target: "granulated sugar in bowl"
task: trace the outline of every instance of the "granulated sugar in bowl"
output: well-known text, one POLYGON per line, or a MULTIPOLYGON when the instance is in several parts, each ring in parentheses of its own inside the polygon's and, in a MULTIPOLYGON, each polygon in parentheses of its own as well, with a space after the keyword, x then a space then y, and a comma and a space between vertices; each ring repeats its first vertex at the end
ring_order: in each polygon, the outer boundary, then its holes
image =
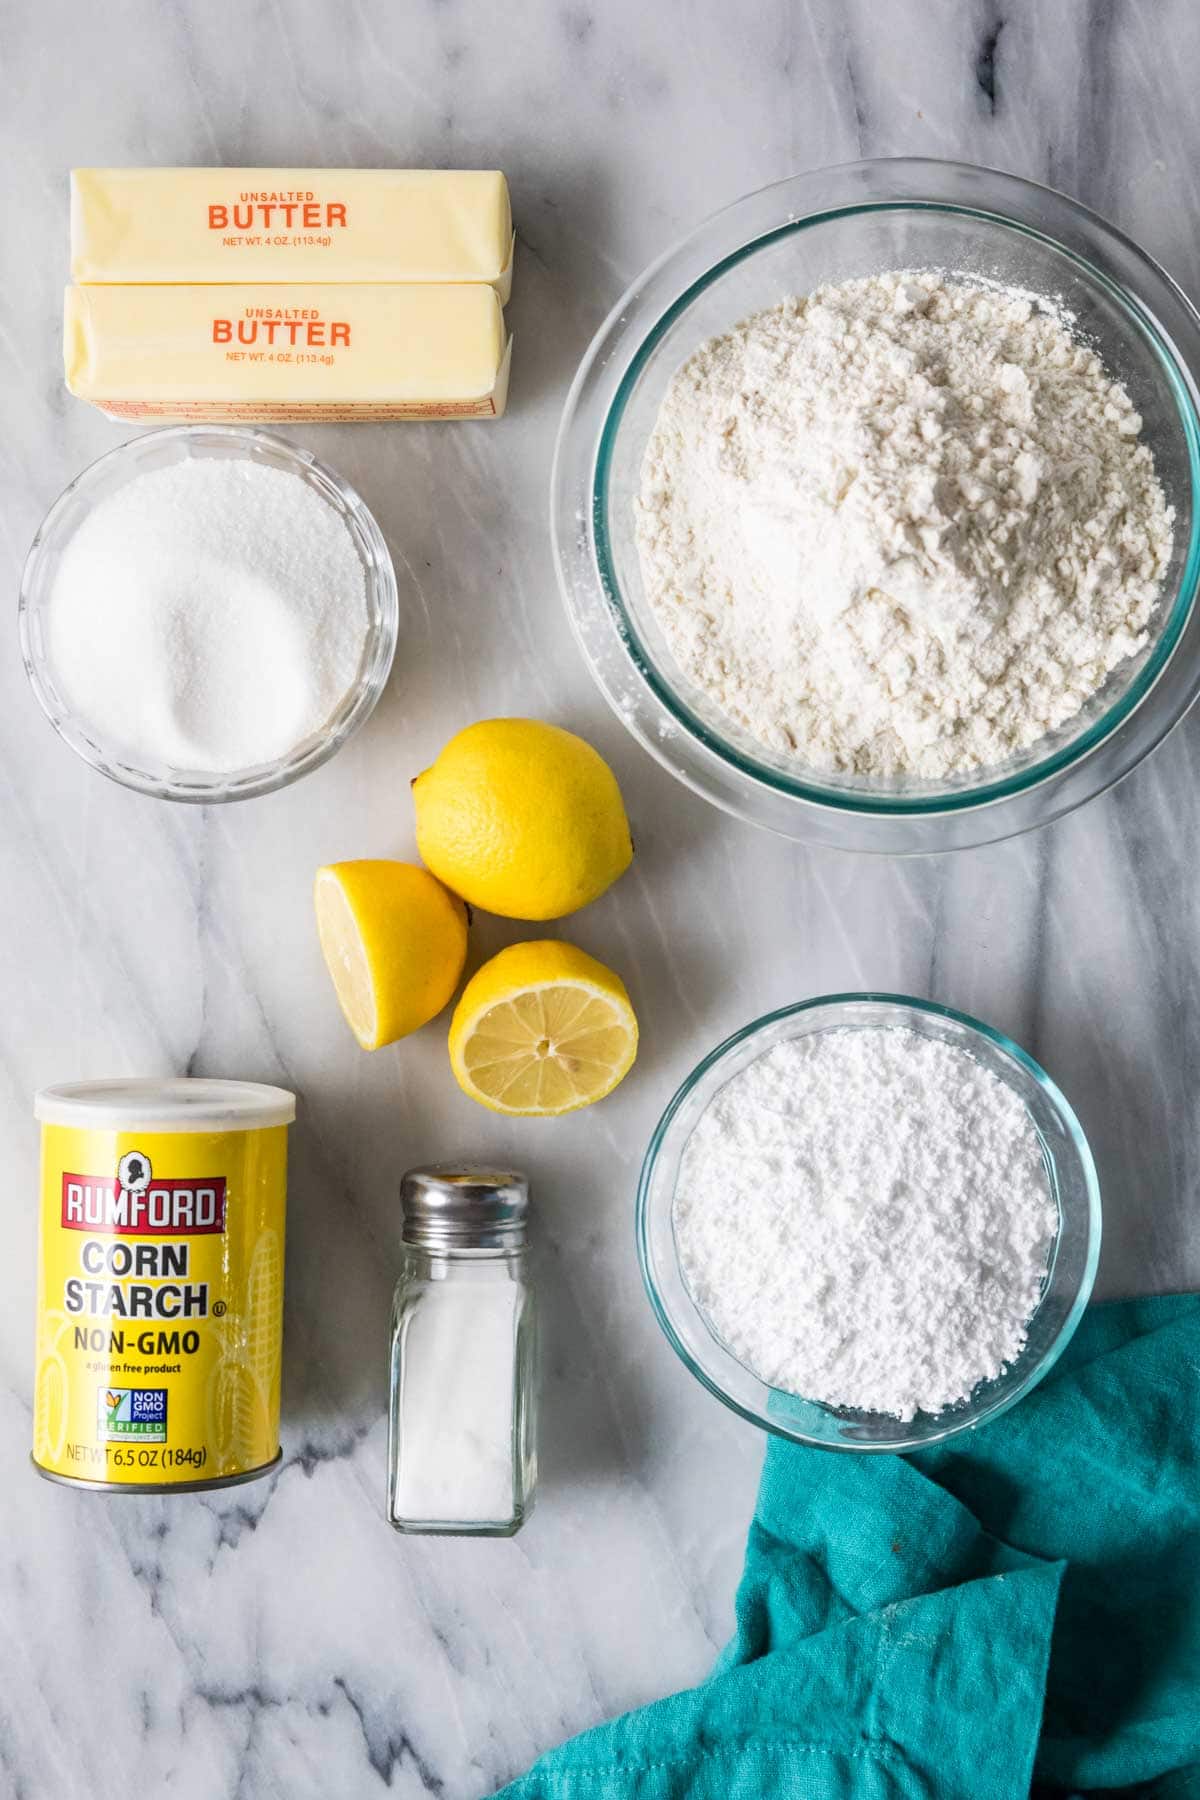
POLYGON ((229 799, 279 786, 330 755, 374 704, 390 664, 396 629, 395 582, 383 539, 362 502, 336 476, 290 445, 261 432, 186 428, 137 439, 86 471, 52 510, 30 554, 22 595, 22 638, 34 689, 55 726, 88 760, 126 783, 174 798, 229 799))
POLYGON ((1098 1251, 1099 1198, 1090 1154, 1071 1110, 1040 1069, 1014 1044, 965 1016, 906 999, 861 994, 811 1002, 759 1021, 712 1052, 669 1106, 647 1156, 639 1199, 639 1244, 645 1278, 661 1324, 693 1372, 738 1411, 789 1437, 848 1448, 899 1449, 947 1436, 1011 1405, 1047 1370, 1070 1335, 1090 1291, 1098 1251))

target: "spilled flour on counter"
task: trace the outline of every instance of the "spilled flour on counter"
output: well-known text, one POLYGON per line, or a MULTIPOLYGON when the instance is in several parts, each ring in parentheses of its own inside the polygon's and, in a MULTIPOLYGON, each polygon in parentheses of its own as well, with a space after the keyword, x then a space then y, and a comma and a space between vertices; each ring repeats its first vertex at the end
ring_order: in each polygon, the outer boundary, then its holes
POLYGON ((1021 295, 926 273, 890 273, 826 287, 759 313, 700 347, 672 379, 645 455, 635 521, 646 594, 682 672, 739 725, 769 747, 824 772, 942 778, 1001 762, 1075 716, 1116 667, 1144 646, 1172 549, 1173 519, 1129 395, 1063 321, 1021 295))
POLYGON ((1059 1223, 1037 1133, 1020 1096, 967 1052, 901 1027, 828 1031, 780 1043, 728 1081, 704 1111, 684 1150, 674 1201, 674 1228, 681 1269, 692 1296, 730 1351, 766 1383, 812 1400, 907 1418, 964 1400, 980 1381, 996 1377, 1021 1353, 1059 1223))

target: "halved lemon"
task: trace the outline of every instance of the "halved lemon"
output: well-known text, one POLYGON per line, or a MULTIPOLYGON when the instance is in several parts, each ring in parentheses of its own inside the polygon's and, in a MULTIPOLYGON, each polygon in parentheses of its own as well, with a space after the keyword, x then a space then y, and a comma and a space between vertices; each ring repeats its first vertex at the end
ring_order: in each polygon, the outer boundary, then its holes
POLYGON ((403 862, 367 859, 325 866, 316 875, 314 898, 321 948, 345 1018, 362 1048, 376 1049, 414 1031, 432 1019, 450 1001, 466 960, 467 920, 465 905, 424 869, 403 862))
POLYGON ((453 1016, 448 1041, 454 1075, 465 1094, 495 1112, 522 1116, 556 1116, 591 1104, 609 1094, 629 1071, 637 1054, 638 1026, 626 989, 617 974, 578 948, 558 941, 535 941, 506 948, 481 967, 465 988, 453 1016))

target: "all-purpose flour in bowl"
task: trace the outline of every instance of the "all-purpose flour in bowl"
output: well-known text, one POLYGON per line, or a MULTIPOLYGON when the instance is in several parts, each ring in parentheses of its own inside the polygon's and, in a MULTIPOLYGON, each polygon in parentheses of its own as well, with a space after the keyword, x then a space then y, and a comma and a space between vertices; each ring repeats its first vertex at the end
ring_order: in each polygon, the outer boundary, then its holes
POLYGON ((858 278, 783 301, 700 345, 670 382, 645 453, 635 511, 638 551, 645 593, 681 672, 737 725, 771 749, 813 769, 858 777, 944 779, 1002 763, 1076 717, 1114 671, 1146 645, 1171 557, 1174 521, 1131 397, 1063 318, 1018 292, 922 270, 858 278))
POLYGON ((366 577, 359 551, 341 514, 299 475, 246 456, 199 456, 144 470, 101 499, 68 539, 52 580, 46 626, 49 659, 58 690, 81 725, 137 765, 222 775, 276 762, 325 726, 358 678, 368 627, 366 577))
POLYGON ((683 1151, 673 1202, 674 1238, 680 1269, 692 1298, 728 1350, 768 1386, 828 1405, 909 1418, 966 1400, 979 1383, 996 1378, 1019 1357, 1040 1298, 1059 1224, 1038 1132, 1020 1095, 967 1051, 904 1027, 829 1029, 778 1043, 724 1083, 700 1116, 683 1151))

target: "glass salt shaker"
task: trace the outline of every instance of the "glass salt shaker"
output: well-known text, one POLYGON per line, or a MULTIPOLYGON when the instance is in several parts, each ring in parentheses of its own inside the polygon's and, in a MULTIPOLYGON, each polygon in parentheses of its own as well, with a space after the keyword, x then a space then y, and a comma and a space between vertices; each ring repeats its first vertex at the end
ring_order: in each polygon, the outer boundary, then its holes
POLYGON ((401 1532, 496 1536, 514 1535, 532 1510, 536 1481, 536 1316, 527 1266, 526 1231, 529 1185, 521 1173, 442 1166, 410 1170, 401 1181, 403 1256, 392 1312, 387 1512, 390 1523, 401 1532))

